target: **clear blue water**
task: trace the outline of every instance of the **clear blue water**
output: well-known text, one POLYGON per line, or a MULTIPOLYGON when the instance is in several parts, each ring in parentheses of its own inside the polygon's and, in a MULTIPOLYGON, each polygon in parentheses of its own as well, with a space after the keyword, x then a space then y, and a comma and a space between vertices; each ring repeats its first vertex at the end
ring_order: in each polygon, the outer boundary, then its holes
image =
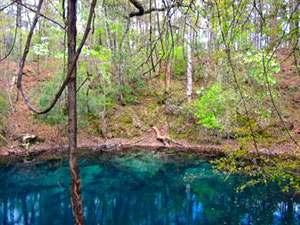
MULTIPOLYGON (((80 171, 82 182, 82 190, 85 218, 86 224, 135 225, 184 225, 255 224, 259 225, 300 224, 300 200, 289 196, 281 192, 275 185, 269 186, 259 186, 247 188, 242 192, 235 191, 247 178, 239 176, 232 176, 225 180, 223 175, 214 173, 210 164, 203 160, 182 161, 170 160, 152 154, 141 153, 119 157, 107 157, 103 160, 101 155, 92 159, 80 158, 80 171)), ((70 205, 69 187, 70 183, 68 162, 54 162, 50 163, 16 163, 0 167, 0 224, 28 224, 32 225, 57 224, 64 225, 73 224, 73 220, 70 205)))

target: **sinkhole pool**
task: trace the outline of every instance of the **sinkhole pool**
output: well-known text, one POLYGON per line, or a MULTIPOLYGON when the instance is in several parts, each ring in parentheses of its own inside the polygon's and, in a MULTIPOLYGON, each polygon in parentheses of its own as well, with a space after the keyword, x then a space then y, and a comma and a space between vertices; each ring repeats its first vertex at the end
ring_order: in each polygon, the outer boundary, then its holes
MULTIPOLYGON (((149 153, 145 151, 140 151, 119 156, 107 156, 80 157, 79 161, 82 184, 82 194, 84 209, 85 223, 93 225, 101 224, 110 225, 198 225, 241 224, 274 225, 285 224, 289 225, 300 224, 300 199, 281 192, 277 185, 248 187, 242 192, 237 192, 237 188, 245 182, 248 178, 235 175, 225 179, 224 175, 213 172, 212 167, 206 160, 195 159, 191 160, 181 160, 169 159, 158 154, 149 153)), ((23 163, 12 163, 0 166, 0 224, 23 224, 34 225, 55 224, 64 225, 73 224, 73 220, 70 203, 70 182, 68 162, 62 161, 23 163)))

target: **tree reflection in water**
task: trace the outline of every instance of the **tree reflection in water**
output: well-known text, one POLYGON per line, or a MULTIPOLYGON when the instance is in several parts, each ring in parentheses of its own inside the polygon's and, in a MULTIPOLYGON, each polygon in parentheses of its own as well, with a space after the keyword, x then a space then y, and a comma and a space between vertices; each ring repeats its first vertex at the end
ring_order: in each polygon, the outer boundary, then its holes
MULTIPOLYGON (((241 193, 236 192, 236 188, 244 182, 245 178, 234 175, 225 181, 223 176, 219 174, 214 174, 209 164, 202 161, 187 163, 159 160, 150 155, 139 155, 134 157, 112 158, 101 161, 93 161, 85 159, 80 160, 80 173, 82 180, 82 193, 84 208, 85 224, 96 224, 127 225, 131 224, 152 225, 183 224, 188 225, 243 224, 275 225, 282 224, 299 225, 300 203, 299 199, 288 196, 280 192, 276 186, 259 186, 250 188, 241 193)), ((70 181, 68 163, 64 162, 17 164, 0 167, 0 224, 28 224, 32 225, 55 224, 74 224, 70 200, 70 181)))
POLYGON ((70 188, 71 200, 71 206, 74 219, 74 224, 77 225, 84 225, 83 205, 82 201, 81 192, 81 182, 80 178, 78 162, 77 163, 77 158, 74 153, 71 152, 70 155, 69 164, 70 168, 71 184, 70 188))

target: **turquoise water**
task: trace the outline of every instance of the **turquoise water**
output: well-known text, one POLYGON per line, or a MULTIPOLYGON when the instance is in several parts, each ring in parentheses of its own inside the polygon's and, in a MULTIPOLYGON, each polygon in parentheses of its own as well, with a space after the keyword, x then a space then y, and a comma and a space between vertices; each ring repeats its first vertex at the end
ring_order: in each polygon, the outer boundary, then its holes
MULTIPOLYGON (((86 224, 134 225, 184 225, 255 224, 259 225, 270 224, 274 225, 285 224, 300 224, 300 200, 284 194, 275 186, 258 186, 246 189, 242 192, 235 191, 247 178, 239 176, 232 176, 225 180, 223 175, 213 173, 211 166, 204 160, 180 161, 167 159, 156 154, 148 154, 144 152, 120 157, 111 157, 100 155, 92 159, 80 158, 80 171, 82 182, 82 194, 86 224)), ((0 224, 28 224, 32 225, 55 224, 67 225, 73 223, 70 205, 69 187, 70 183, 68 163, 63 161, 48 163, 16 163, 0 167, 0 224)))

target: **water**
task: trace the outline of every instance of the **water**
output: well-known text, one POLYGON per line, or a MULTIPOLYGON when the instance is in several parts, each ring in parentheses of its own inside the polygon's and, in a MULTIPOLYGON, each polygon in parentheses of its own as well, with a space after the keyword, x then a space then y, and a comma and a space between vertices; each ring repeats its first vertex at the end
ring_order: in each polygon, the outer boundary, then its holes
MULTIPOLYGON (((274 225, 285 224, 300 224, 300 200, 288 196, 280 191, 275 185, 269 186, 258 186, 246 189, 240 193, 235 190, 248 179, 240 176, 232 176, 225 180, 223 175, 213 173, 211 165, 203 160, 182 161, 170 160, 151 154, 143 153, 118 157, 104 157, 100 156, 93 159, 84 158, 80 159, 80 172, 82 180, 83 201, 86 224, 134 225, 186 225, 195 224, 208 225, 231 224, 255 224, 259 225, 270 224, 274 225)), ((57 224, 64 225, 73 224, 70 202, 69 189, 70 181, 68 164, 64 162, 54 162, 50 163, 19 163, 0 167, 0 224, 28 224, 32 225, 57 224)))

